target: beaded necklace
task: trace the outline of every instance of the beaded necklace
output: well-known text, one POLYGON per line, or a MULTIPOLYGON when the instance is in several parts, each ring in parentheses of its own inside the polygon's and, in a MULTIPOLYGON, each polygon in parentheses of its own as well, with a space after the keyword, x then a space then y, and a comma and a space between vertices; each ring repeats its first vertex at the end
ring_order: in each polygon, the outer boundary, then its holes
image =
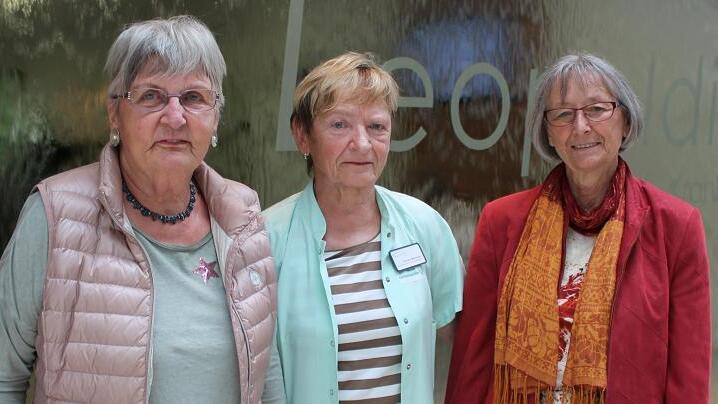
POLYGON ((188 218, 193 210, 196 199, 196 186, 191 182, 189 183, 190 191, 190 196, 188 204, 185 210, 182 211, 173 215, 163 215, 152 211, 141 204, 129 190, 124 180, 122 182, 122 189, 126 196, 126 198, 133 208, 139 210, 142 216, 149 217, 154 221, 157 220, 164 224, 170 223, 171 224, 175 224, 188 218))

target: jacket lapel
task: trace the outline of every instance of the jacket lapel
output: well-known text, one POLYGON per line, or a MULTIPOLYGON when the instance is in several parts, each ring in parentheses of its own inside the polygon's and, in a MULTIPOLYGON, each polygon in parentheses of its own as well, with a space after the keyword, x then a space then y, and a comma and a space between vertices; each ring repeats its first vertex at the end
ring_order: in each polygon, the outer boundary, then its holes
POLYGON ((636 242, 641 229, 647 216, 649 209, 641 189, 640 182, 629 173, 626 180, 626 218, 616 270, 617 272, 617 282, 619 284, 624 272, 629 257, 636 242))

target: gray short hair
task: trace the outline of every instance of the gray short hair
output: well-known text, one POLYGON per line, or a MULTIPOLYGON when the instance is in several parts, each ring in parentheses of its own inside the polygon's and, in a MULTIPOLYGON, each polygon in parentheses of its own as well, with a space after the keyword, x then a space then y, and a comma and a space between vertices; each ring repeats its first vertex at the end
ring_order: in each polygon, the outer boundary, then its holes
POLYGON ((126 92, 140 70, 149 63, 153 63, 154 72, 169 74, 185 74, 197 71, 203 72, 209 80, 214 90, 220 93, 219 110, 224 104, 224 98, 222 94, 222 82, 226 74, 226 63, 213 35, 204 23, 194 17, 185 15, 162 19, 155 19, 134 23, 124 28, 110 48, 104 69, 110 78, 108 89, 109 96, 126 92))
POLYGON ((585 85, 590 79, 600 79, 625 112, 626 122, 629 129, 620 147, 621 152, 629 148, 641 135, 644 123, 641 105, 637 96, 622 73, 604 59, 588 53, 567 54, 559 59, 541 75, 536 91, 536 99, 528 121, 528 129, 537 152, 546 160, 551 162, 560 161, 560 157, 548 141, 548 134, 544 114, 546 107, 546 101, 555 84, 560 82, 560 89, 562 96, 566 93, 569 80, 575 79, 585 85))

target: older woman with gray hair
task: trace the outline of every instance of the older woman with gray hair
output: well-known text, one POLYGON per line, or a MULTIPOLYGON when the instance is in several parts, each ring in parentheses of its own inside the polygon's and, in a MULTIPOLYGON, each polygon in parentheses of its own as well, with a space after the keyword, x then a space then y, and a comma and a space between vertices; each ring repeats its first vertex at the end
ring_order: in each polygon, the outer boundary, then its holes
POLYGON ((111 80, 108 91, 109 140, 96 163, 58 174, 39 183, 26 203, 13 236, 0 261, 0 403, 22 403, 33 368, 36 376, 35 402, 127 403, 172 403, 183 402, 232 403, 284 402, 281 371, 273 344, 276 305, 274 268, 256 193, 245 185, 223 178, 202 161, 210 146, 217 147, 217 129, 224 100, 221 89, 226 70, 224 59, 210 30, 194 17, 183 16, 131 24, 114 40, 105 66, 111 80))
POLYGON ((482 210, 471 255, 464 293, 464 310, 458 319, 446 403, 708 403, 711 349, 710 332, 709 266, 702 220, 698 209, 633 175, 619 154, 636 142, 644 124, 638 99, 622 74, 606 61, 589 53, 563 56, 543 74, 536 93, 537 99, 529 121, 535 147, 546 160, 559 163, 540 186, 490 202, 482 210))

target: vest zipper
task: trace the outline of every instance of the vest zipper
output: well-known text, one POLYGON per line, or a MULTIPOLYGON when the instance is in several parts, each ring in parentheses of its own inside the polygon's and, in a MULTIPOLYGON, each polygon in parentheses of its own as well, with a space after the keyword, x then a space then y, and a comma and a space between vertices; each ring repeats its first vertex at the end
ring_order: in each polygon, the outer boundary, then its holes
MULTIPOLYGON (((237 316, 238 321, 244 340, 245 350, 247 358, 247 373, 246 378, 248 395, 252 388, 251 384, 251 380, 252 364, 251 357, 249 349, 249 343, 246 331, 241 321, 239 314, 237 311, 236 306, 233 310, 237 316)), ((244 402, 244 397, 241 397, 240 400, 244 402)), ((247 397, 247 401, 245 402, 249 402, 249 397, 247 397)))
POLYGON ((150 286, 150 302, 151 308, 149 329, 148 332, 149 334, 148 347, 146 355, 146 365, 147 363, 145 374, 146 379, 145 396, 144 403, 149 404, 150 389, 151 385, 150 376, 152 366, 153 334, 153 330, 154 312, 155 308, 154 303, 154 287, 151 270, 151 263, 149 259, 149 255, 144 247, 135 236, 128 231, 120 222, 120 213, 107 209, 110 205, 106 193, 102 190, 100 193, 102 197, 105 208, 114 223, 121 231, 124 235, 126 239, 131 240, 142 250, 145 260, 148 265, 148 271, 150 286))
POLYGON ((146 372, 145 370, 146 383, 145 404, 148 404, 150 395, 153 352, 153 326, 155 309, 154 302, 154 286, 151 269, 151 262, 149 258, 149 255, 140 241, 123 229, 123 233, 137 244, 142 251, 148 264, 148 277, 150 284, 150 301, 151 309, 148 335, 149 333, 148 346, 146 357, 146 372))
POLYGON ((150 286, 150 299, 151 311, 150 316, 148 349, 146 356, 147 369, 146 370, 146 385, 145 404, 149 404, 149 400, 151 385, 151 380, 153 353, 153 326, 155 310, 154 299, 154 286, 151 269, 151 262, 149 258, 149 255, 143 245, 134 237, 131 237, 141 248, 148 264, 148 271, 150 286))
MULTIPOLYGON (((235 319, 231 318, 233 325, 235 322, 238 324, 242 334, 247 362, 247 373, 246 377, 247 389, 247 396, 250 394, 251 384, 251 376, 252 366, 247 333, 243 325, 238 311, 239 299, 234 300, 230 291, 240 289, 235 284, 234 278, 231 273, 231 266, 229 260, 234 260, 229 255, 230 252, 238 241, 239 240, 234 240, 234 241, 227 251, 227 258, 225 258, 225 267, 223 271, 223 276, 228 276, 231 288, 228 290, 225 284, 225 293, 228 300, 235 319)), ((250 397, 245 398, 245 394, 241 394, 240 400, 242 403, 249 402, 250 397)), ((233 326, 233 332, 235 340, 235 347, 237 338, 236 329, 238 327, 233 326)), ((239 361, 240 352, 237 350, 238 360, 237 364, 241 374, 241 367, 239 361)), ((237 249, 239 249, 239 245, 237 245, 237 249)))

